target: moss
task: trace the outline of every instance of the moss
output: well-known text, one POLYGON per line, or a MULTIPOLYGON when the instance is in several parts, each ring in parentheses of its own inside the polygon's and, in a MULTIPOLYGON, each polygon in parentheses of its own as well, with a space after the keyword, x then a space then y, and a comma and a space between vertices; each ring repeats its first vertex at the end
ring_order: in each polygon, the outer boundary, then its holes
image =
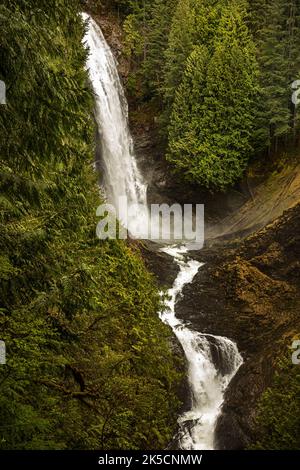
POLYGON ((300 445, 300 424, 299 420, 300 408, 300 373, 299 366, 292 364, 291 357, 290 353, 283 357, 278 366, 277 372, 270 387, 265 391, 260 400, 258 408, 257 425, 259 430, 257 442, 250 449, 279 450, 298 450, 300 445))
POLYGON ((5 449, 148 449, 165 448, 174 431, 178 401, 175 393, 179 377, 169 345, 170 332, 160 321, 157 314, 160 304, 157 286, 137 251, 133 252, 123 241, 100 241, 96 239, 96 208, 100 203, 97 176, 93 171, 94 147, 93 98, 85 68, 86 52, 81 43, 85 28, 79 16, 80 2, 76 0, 40 0, 38 9, 33 1, 6 0, 0 5, 1 37, 1 62, 0 79, 6 80, 8 91, 8 106, 1 107, 0 132, 6 138, 0 140, 1 190, 0 243, 1 247, 0 336, 7 346, 7 364, 0 368, 0 448, 5 449))

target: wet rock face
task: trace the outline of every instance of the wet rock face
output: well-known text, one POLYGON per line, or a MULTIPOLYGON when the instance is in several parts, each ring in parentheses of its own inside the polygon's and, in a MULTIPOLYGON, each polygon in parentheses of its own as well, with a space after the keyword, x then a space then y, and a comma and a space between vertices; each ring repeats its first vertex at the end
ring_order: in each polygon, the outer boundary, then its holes
POLYGON ((84 5, 83 10, 91 14, 93 18, 99 25, 111 49, 118 64, 118 69, 121 79, 125 82, 128 76, 130 68, 130 64, 124 53, 124 36, 122 28, 122 20, 117 12, 106 6, 101 4, 97 5, 94 4, 93 0, 84 0, 84 5))
POLYGON ((220 344, 215 337, 208 335, 207 338, 209 342, 210 346, 210 351, 213 363, 218 371, 222 376, 224 376, 230 373, 232 369, 232 365, 227 356, 225 356, 221 348, 220 349, 220 344))
POLYGON ((171 256, 167 254, 160 251, 161 245, 157 243, 149 241, 146 241, 138 245, 145 261, 146 266, 148 270, 154 274, 158 281, 159 286, 162 288, 171 288, 176 278, 179 271, 178 265, 171 256))
MULTIPOLYGON (((240 351, 244 358, 244 362, 226 392, 224 405, 216 427, 216 447, 220 449, 240 449, 248 446, 256 440, 256 429, 255 418, 258 400, 265 389, 269 386, 276 367, 276 360, 279 354, 290 346, 295 331, 300 331, 300 279, 297 275, 300 250, 300 203, 267 227, 251 236, 237 246, 223 245, 194 254, 198 259, 208 263, 201 268, 191 285, 185 287, 184 296, 178 305, 178 316, 192 323, 195 329, 201 332, 227 336, 237 342, 240 351)), ((218 351, 212 351, 215 361, 219 360, 218 351)))
POLYGON ((242 366, 232 381, 225 395, 225 400, 222 411, 216 425, 215 442, 215 448, 223 450, 236 450, 245 448, 255 441, 256 437, 256 429, 255 420, 257 399, 269 384, 272 374, 272 366, 268 365, 268 361, 263 359, 260 354, 247 361, 242 366))

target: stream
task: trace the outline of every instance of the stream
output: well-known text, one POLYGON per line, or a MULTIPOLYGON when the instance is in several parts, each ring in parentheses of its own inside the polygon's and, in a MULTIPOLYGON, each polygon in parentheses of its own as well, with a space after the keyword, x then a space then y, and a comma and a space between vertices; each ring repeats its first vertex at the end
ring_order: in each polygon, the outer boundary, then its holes
MULTIPOLYGON (((183 242, 178 244, 161 246, 160 250, 172 257, 179 267, 179 272, 172 287, 168 292, 168 299, 159 315, 160 319, 171 328, 181 345, 186 358, 191 408, 178 418, 178 432, 176 438, 179 449, 190 450, 203 450, 214 449, 214 438, 216 422, 221 410, 226 388, 243 361, 235 343, 226 338, 197 332, 192 327, 176 317, 176 302, 182 297, 185 286, 193 281, 199 270, 205 268, 197 261, 192 259, 187 248, 183 242)), ((136 227, 138 232, 148 214, 147 195, 147 187, 139 170, 134 153, 134 147, 128 124, 128 106, 123 87, 118 74, 117 63, 99 27, 91 17, 84 13, 83 17, 89 24, 84 41, 90 52, 88 57, 87 66, 95 98, 95 117, 98 128, 99 140, 98 144, 101 149, 101 163, 104 176, 104 187, 108 201, 113 204, 117 204, 120 197, 126 196, 130 204, 134 204, 140 209, 133 215, 134 219, 129 228, 136 227)))

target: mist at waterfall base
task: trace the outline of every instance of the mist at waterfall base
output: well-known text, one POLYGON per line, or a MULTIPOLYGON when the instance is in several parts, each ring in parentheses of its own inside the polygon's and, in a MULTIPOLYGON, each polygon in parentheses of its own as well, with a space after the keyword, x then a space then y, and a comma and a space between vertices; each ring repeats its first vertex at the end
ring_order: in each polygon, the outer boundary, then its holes
MULTIPOLYGON (((195 331, 188 325, 176 317, 176 303, 181 296, 185 285, 192 282, 202 264, 188 257, 188 244, 163 247, 162 251, 173 257, 179 268, 179 273, 168 293, 169 298, 159 315, 162 321, 170 326, 181 344, 187 360, 191 400, 191 409, 178 418, 179 429, 176 439, 179 449, 194 450, 214 449, 214 435, 216 422, 224 399, 224 392, 228 384, 242 363, 242 359, 235 344, 227 338, 204 334, 195 331)), ((119 76, 115 59, 99 27, 89 15, 83 13, 83 18, 89 22, 84 42, 89 48, 87 66, 95 98, 95 115, 100 140, 105 192, 110 203, 117 207, 119 198, 126 197, 130 205, 137 206, 137 212, 131 215, 131 225, 133 231, 142 231, 149 216, 147 202, 147 187, 138 168, 133 149, 133 143, 128 124, 128 106, 119 76)))

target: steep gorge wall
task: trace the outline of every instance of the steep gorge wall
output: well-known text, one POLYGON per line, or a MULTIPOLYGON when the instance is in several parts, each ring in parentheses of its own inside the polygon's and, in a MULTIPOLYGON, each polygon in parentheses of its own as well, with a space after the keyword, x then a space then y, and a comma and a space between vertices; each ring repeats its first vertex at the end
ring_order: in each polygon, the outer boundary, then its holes
MULTIPOLYGON (((299 336, 300 330, 300 234, 300 204, 297 204, 269 225, 240 242, 230 245, 226 244, 197 253, 197 258, 207 263, 197 276, 192 285, 186 287, 183 300, 179 304, 178 315, 191 322, 197 330, 226 336, 236 341, 245 361, 230 385, 226 395, 225 403, 217 428, 217 447, 228 449, 244 448, 264 439, 265 445, 271 448, 277 432, 275 423, 282 418, 281 413, 284 408, 286 426, 284 433, 290 433, 294 440, 289 443, 292 447, 299 438, 299 434, 289 428, 297 403, 289 401, 290 387, 295 379, 300 391, 299 374, 299 366, 293 365, 291 347, 293 340, 299 336), (282 403, 273 403, 271 398, 268 404, 273 408, 274 414, 272 420, 269 414, 262 415, 265 423, 255 421, 259 413, 259 401, 266 388, 273 385, 274 375, 277 370, 288 381, 282 391, 282 403), (285 360, 285 369, 280 372, 280 363, 285 360)), ((284 435, 282 435, 282 445, 286 445, 284 435)))

